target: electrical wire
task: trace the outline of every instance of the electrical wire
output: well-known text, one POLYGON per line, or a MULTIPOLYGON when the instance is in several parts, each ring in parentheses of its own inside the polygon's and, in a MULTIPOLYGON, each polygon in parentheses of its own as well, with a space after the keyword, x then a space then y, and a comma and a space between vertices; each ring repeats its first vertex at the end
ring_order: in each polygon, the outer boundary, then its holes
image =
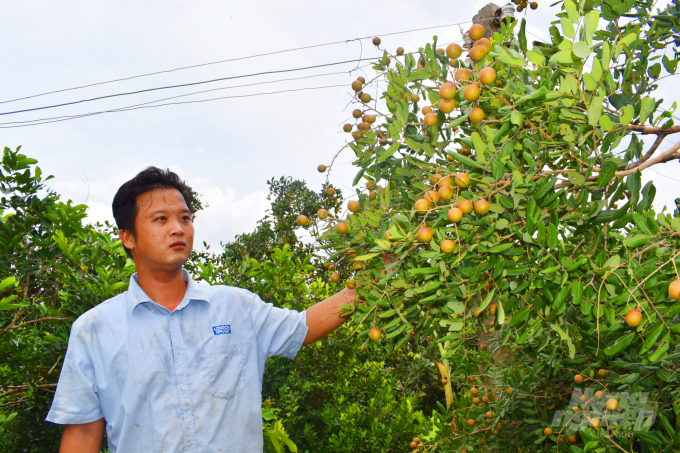
MULTIPOLYGON (((87 88, 95 86, 146 77, 189 69, 243 60, 256 58, 290 52, 340 44, 367 39, 371 39, 373 37, 364 37, 326 43, 300 47, 265 53, 206 63, 153 72, 144 74, 116 79, 79 86, 51 91, 4 101, 0 101, 0 104, 13 102, 69 91, 87 88)), ((450 27, 472 22, 471 20, 462 22, 444 25, 421 28, 389 33, 378 35, 381 36, 389 36, 427 30, 450 27)), ((493 20, 493 18, 481 19, 477 21, 493 20)))

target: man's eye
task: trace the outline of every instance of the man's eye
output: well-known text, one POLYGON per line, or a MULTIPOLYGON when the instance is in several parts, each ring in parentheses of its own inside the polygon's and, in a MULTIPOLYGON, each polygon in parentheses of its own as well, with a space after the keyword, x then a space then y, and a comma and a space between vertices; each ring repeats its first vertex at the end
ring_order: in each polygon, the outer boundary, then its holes
POLYGON ((161 216, 156 219, 157 220, 165 220, 167 219, 163 216, 161 216))

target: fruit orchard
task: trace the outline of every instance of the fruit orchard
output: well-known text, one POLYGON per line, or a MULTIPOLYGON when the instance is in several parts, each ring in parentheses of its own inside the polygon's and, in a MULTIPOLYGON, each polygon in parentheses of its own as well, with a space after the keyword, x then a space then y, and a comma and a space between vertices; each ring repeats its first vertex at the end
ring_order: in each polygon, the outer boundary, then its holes
POLYGON ((352 135, 347 145, 356 156, 356 197, 344 218, 322 215, 308 220, 318 224, 320 248, 328 251, 335 281, 342 274, 358 287, 359 300, 345 308, 353 313, 352 325, 358 333, 388 344, 388 351, 414 350, 438 365, 443 405, 408 447, 414 450, 443 452, 482 449, 506 451, 669 451, 680 446, 680 215, 675 206, 657 212, 653 207, 656 189, 652 181, 642 186, 641 172, 680 159, 680 142, 664 141, 680 131, 654 94, 659 79, 676 73, 680 9, 675 2, 662 11, 653 11, 653 2, 565 0, 551 29, 551 43, 528 44, 525 19, 503 24, 489 41, 481 24, 469 29, 464 47, 453 44, 439 48, 436 39, 413 54, 385 51, 373 67, 376 75, 352 82, 357 108, 344 130, 352 135), (365 92, 377 86, 383 94, 375 101, 365 92), (640 136, 652 136, 646 147, 640 136))

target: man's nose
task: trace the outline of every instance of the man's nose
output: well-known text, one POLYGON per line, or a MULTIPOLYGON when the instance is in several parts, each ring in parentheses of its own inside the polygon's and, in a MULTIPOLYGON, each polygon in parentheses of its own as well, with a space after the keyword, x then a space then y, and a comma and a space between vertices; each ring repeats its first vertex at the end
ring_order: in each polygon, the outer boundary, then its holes
POLYGON ((185 232, 183 227, 181 223, 178 219, 176 219, 171 223, 171 227, 169 233, 169 234, 173 236, 183 236, 185 232))

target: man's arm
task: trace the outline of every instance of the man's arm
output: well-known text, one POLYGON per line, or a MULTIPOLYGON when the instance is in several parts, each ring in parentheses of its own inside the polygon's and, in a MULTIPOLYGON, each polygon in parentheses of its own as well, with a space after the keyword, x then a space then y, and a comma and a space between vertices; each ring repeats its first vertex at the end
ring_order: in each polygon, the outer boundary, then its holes
POLYGON ((347 318, 340 316, 344 313, 339 308, 353 301, 356 296, 356 290, 347 288, 325 300, 314 305, 306 310, 306 323, 308 327, 308 332, 304 341, 303 346, 312 343, 322 338, 340 326, 347 318))
POLYGON ((65 425, 62 437, 59 453, 100 453, 105 427, 105 419, 101 419, 90 423, 82 424, 75 424, 65 425))

